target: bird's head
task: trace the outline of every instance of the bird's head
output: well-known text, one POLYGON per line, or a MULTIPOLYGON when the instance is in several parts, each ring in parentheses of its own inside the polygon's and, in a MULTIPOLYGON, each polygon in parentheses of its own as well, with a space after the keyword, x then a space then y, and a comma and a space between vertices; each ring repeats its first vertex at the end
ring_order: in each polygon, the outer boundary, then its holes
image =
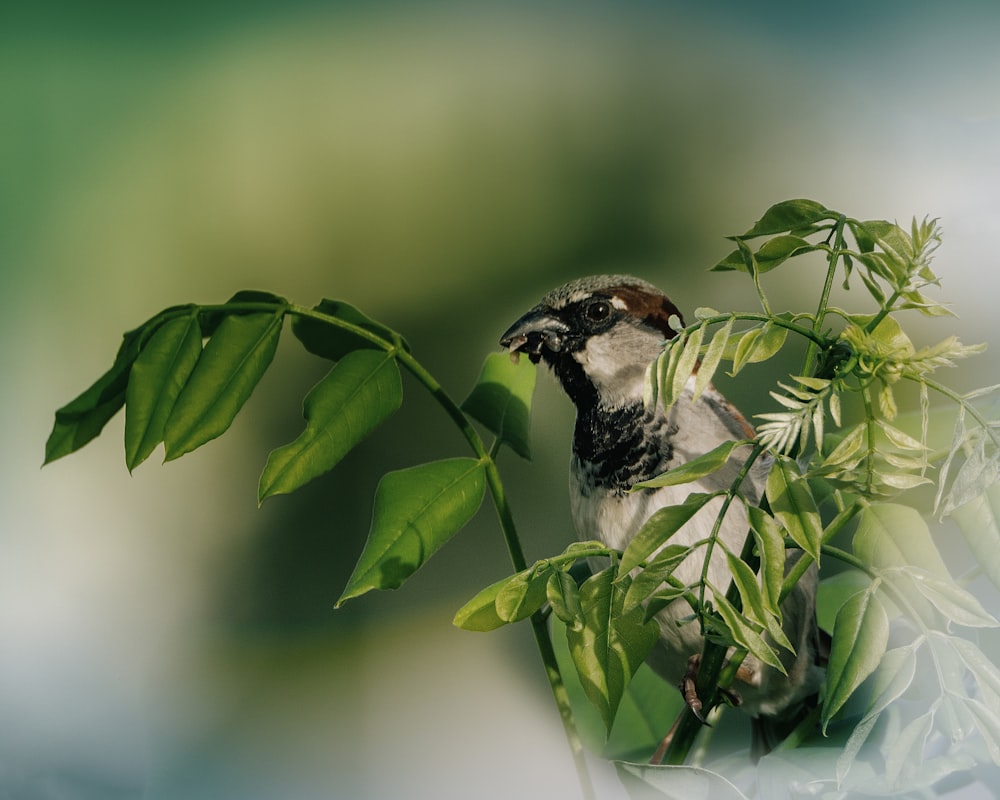
POLYGON ((578 407, 595 403, 605 408, 614 408, 642 400, 646 369, 661 351, 665 341, 677 335, 669 323, 670 316, 680 317, 679 311, 663 293, 650 283, 630 276, 603 275, 584 278, 566 284, 550 292, 503 334, 499 343, 515 357, 525 352, 534 364, 543 361, 553 369, 564 389, 578 407))

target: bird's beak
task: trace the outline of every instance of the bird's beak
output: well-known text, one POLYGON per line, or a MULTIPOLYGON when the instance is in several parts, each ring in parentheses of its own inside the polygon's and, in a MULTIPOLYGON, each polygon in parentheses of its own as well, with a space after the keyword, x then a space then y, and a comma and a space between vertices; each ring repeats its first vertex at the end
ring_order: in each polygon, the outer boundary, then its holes
POLYGON ((542 351, 547 350, 553 353, 557 353, 564 349, 565 340, 570 331, 569 326, 540 307, 536 307, 524 315, 507 330, 500 339, 501 347, 509 349, 512 359, 516 361, 522 351, 526 353, 532 362, 537 364, 542 357, 542 351))

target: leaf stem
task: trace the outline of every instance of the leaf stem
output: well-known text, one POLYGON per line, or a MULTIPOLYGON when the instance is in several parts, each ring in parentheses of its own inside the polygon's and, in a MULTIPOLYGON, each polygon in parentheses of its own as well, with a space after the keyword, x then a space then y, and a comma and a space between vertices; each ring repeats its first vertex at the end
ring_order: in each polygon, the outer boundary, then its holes
POLYGON ((822 347, 821 331, 827 311, 838 262, 844 250, 844 231, 846 220, 845 215, 839 215, 834 227, 834 242, 828 257, 828 268, 814 320, 812 331, 814 337, 807 349, 804 360, 801 375, 812 375, 811 369, 816 356, 816 347, 814 342, 819 341, 822 347))

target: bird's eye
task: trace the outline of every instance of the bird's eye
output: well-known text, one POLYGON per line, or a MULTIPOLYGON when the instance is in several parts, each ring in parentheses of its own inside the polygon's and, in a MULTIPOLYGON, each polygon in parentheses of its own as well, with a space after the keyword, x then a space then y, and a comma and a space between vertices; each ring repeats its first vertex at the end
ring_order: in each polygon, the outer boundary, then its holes
POLYGON ((585 315, 590 322, 601 322, 607 320, 611 314, 611 305, 607 301, 599 300, 588 305, 585 311, 585 315))

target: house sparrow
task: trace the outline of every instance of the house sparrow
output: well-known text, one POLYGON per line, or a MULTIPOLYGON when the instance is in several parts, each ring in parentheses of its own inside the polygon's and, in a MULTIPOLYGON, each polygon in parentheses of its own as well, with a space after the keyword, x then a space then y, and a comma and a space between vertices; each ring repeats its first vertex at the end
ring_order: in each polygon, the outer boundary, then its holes
MULTIPOLYGON (((692 403, 694 376, 669 412, 644 404, 647 370, 676 332, 667 321, 680 311, 651 283, 632 277, 607 274, 575 280, 552 291, 505 332, 499 343, 515 357, 520 353, 549 365, 577 409, 569 480, 572 517, 580 540, 598 540, 621 551, 656 510, 683 502, 690 492, 711 492, 730 487, 744 464, 735 455, 724 468, 693 483, 631 492, 629 488, 707 452, 726 441, 753 438, 753 428, 713 386, 692 403)), ((778 718, 794 713, 821 686, 822 670, 816 663, 815 593, 817 576, 814 567, 803 577, 782 605, 784 630, 796 653, 778 648, 788 676, 748 654, 733 684, 741 699, 741 708, 755 718, 778 718)), ((691 657, 701 653, 704 643, 697 619, 677 624, 692 613, 689 605, 680 598, 656 615, 661 637, 648 660, 653 669, 676 686, 684 680, 691 657)), ((671 538, 671 543, 690 544, 705 539, 711 532, 723 498, 715 498, 671 538)), ((741 503, 731 503, 719 535, 731 552, 739 553, 749 530, 746 513, 741 503)), ((687 585, 700 581, 705 550, 699 547, 675 571, 674 576, 687 585)), ((724 591, 732 577, 721 548, 715 548, 708 571, 709 582, 724 591)), ((757 461, 741 489, 752 503, 760 500, 768 465, 757 461)))

